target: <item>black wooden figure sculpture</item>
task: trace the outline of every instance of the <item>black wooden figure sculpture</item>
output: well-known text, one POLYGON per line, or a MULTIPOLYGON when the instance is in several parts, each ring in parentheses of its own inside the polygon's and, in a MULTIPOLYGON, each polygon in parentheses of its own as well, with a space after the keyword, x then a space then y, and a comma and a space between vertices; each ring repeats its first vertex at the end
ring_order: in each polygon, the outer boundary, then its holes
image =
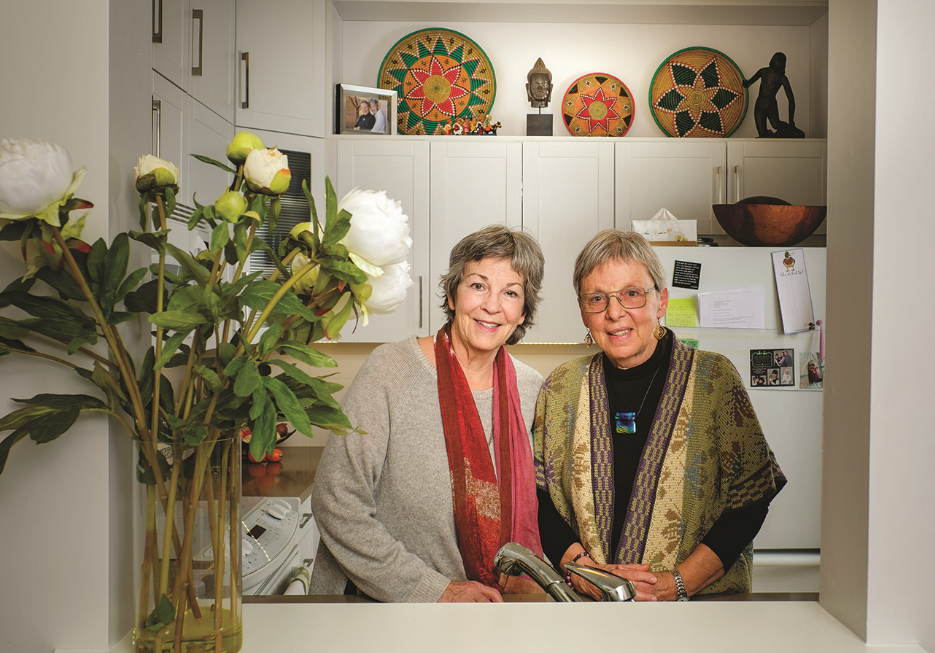
POLYGON ((786 60, 786 55, 780 51, 773 55, 768 66, 757 71, 752 78, 743 81, 743 87, 748 88, 755 82, 760 81, 760 86, 754 109, 754 117, 757 131, 759 138, 804 138, 806 133, 795 127, 794 117, 795 111, 795 101, 791 85, 785 74, 786 60), (776 97, 780 88, 784 89, 788 102, 789 123, 780 120, 776 97), (767 125, 767 121, 776 131, 771 131, 767 125))

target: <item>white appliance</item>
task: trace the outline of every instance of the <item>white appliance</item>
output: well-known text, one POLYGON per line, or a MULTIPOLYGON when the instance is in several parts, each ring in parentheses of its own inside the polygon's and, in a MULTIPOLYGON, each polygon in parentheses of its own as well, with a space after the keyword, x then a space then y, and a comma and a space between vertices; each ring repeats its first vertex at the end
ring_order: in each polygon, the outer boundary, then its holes
POLYGON ((244 595, 260 595, 283 594, 295 571, 304 565, 311 567, 320 536, 317 526, 307 503, 292 497, 278 498, 247 497, 244 501, 255 505, 246 508, 242 523, 243 583, 242 587, 244 595))

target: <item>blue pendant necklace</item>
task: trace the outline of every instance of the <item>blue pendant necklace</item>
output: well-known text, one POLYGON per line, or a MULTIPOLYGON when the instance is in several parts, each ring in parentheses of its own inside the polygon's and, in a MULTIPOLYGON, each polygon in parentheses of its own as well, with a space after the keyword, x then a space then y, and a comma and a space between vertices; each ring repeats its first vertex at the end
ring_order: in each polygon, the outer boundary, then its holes
POLYGON ((635 412, 619 412, 615 414, 616 420, 616 433, 621 434, 636 434, 636 419, 641 412, 661 365, 658 365, 640 405, 639 409, 635 412))

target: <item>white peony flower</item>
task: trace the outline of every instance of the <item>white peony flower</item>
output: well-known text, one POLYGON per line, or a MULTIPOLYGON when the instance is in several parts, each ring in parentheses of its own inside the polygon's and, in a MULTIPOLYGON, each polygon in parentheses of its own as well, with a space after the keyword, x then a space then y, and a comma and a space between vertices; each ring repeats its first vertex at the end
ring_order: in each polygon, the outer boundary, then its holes
POLYGON ((253 149, 248 153, 244 166, 244 179, 247 185, 253 192, 269 195, 280 195, 288 190, 291 179, 291 172, 288 167, 288 157, 275 147, 267 149, 253 149))
POLYGON ((84 169, 73 170, 68 152, 59 146, 40 141, 23 139, 4 139, 0 144, 0 218, 14 220, 35 216, 55 226, 59 226, 58 208, 73 196, 84 176, 84 169))
POLYGON ((400 202, 389 199, 384 191, 374 191, 353 189, 338 203, 338 210, 346 210, 352 215, 350 229, 342 242, 349 251, 351 259, 363 270, 371 276, 379 276, 378 269, 389 265, 398 264, 406 260, 412 243, 409 233, 408 216, 402 212, 400 202))
POLYGON ((414 284, 409 274, 410 266, 408 260, 397 264, 388 265, 383 268, 383 274, 377 277, 369 277, 368 282, 372 288, 371 297, 363 304, 368 312, 374 314, 387 314, 392 312, 405 301, 408 291, 414 284))

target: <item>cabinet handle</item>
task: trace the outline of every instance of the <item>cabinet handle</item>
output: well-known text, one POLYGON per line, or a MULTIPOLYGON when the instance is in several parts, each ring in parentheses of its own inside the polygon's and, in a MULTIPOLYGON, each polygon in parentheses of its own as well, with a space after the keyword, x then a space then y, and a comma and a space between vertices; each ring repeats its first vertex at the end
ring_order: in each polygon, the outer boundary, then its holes
POLYGON ((423 277, 421 274, 419 277, 419 328, 421 329, 423 326, 423 277))
POLYGON ((159 159, 160 154, 161 132, 161 100, 153 98, 152 101, 152 145, 153 155, 159 159))
POLYGON ((715 169, 716 184, 717 190, 717 204, 723 204, 724 191, 722 181, 721 183, 722 166, 717 166, 715 169))
POLYGON ((192 9, 192 35, 194 39, 197 33, 198 43, 197 50, 193 45, 192 49, 193 57, 197 52, 197 66, 193 60, 191 76, 203 76, 203 54, 204 10, 200 9, 192 9), (195 25, 197 21, 197 30, 195 25))
POLYGON ((152 21, 153 25, 152 30, 152 43, 163 43, 163 0, 152 0, 152 21))
POLYGON ((299 524, 298 528, 300 529, 304 528, 313 517, 313 513, 303 513, 302 519, 299 524))
POLYGON ((735 188, 735 193, 736 197, 735 202, 739 202, 741 200, 740 179, 740 168, 739 164, 734 166, 735 188))
POLYGON ((244 90, 244 99, 241 104, 242 109, 249 109, 249 92, 250 88, 249 77, 249 52, 241 52, 241 58, 244 63, 244 82, 243 86, 244 90))

